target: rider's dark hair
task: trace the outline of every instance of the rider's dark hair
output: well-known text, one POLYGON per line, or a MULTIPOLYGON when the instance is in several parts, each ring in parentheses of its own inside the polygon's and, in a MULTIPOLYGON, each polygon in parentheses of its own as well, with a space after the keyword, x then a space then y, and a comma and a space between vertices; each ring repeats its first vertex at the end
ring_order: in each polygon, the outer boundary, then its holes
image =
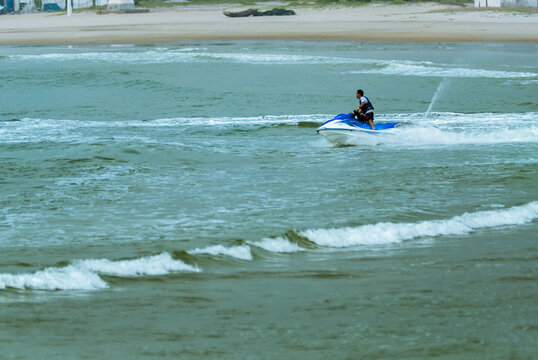
POLYGON ((356 92, 362 96, 364 95, 364 91, 362 89, 358 89, 360 90, 356 90, 358 91, 356 92))

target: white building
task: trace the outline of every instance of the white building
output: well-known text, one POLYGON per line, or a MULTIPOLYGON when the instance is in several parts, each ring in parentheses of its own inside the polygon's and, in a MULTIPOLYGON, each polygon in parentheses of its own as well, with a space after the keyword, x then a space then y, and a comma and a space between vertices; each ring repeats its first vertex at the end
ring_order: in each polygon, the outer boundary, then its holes
MULTIPOLYGON (((107 5, 110 10, 110 3, 114 1, 119 1, 117 0, 42 0, 42 7, 45 4, 56 4, 62 9, 66 9, 67 5, 67 1, 71 1, 73 9, 86 8, 94 6, 92 5, 98 6, 102 6, 107 5)), ((132 9, 135 9, 133 0, 120 0, 123 1, 129 1, 132 5, 132 9)), ((25 0, 21 0, 23 3, 25 0)))
POLYGON ((538 0, 474 0, 475 7, 521 7, 538 7, 538 0))
POLYGON ((66 9, 67 7, 67 1, 71 1, 72 6, 73 4, 73 9, 80 9, 94 6, 101 6, 106 5, 108 4, 108 0, 42 0, 41 3, 42 8, 45 4, 56 4, 62 9, 66 9))
POLYGON ((134 0, 109 0, 108 3, 107 9, 110 10, 114 11, 125 10, 130 10, 135 9, 134 0))

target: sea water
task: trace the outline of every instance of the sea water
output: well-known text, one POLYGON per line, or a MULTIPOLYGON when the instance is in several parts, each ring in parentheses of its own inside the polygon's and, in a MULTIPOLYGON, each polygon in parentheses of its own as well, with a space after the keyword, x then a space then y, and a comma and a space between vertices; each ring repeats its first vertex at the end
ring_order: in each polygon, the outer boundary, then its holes
POLYGON ((538 45, 529 44, 473 43, 469 44, 435 43, 416 44, 260 41, 101 46, 1 47, 0 57, 0 358, 5 359, 224 359, 345 359, 403 358, 416 359, 532 359, 538 351, 537 265, 538 255, 538 45), (356 108, 355 91, 362 87, 376 108, 376 122, 401 121, 400 133, 375 146, 338 147, 327 142, 314 131, 323 121, 356 108))

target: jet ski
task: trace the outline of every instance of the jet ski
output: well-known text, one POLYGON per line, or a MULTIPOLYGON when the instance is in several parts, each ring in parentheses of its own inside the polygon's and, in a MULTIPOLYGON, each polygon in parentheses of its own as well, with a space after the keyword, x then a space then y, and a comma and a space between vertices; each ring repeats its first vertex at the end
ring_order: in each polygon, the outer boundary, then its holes
POLYGON ((395 134, 395 128, 399 126, 399 122, 381 123, 375 123, 376 130, 372 130, 369 124, 355 119, 352 114, 339 114, 321 125, 316 131, 329 141, 341 145, 375 145, 384 141, 386 136, 390 136, 395 134))

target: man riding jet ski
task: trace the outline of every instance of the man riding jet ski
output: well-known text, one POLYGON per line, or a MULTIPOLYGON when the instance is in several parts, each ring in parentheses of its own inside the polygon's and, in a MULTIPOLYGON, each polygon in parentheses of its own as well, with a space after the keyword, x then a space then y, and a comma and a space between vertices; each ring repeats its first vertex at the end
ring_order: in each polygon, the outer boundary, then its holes
POLYGON ((352 113, 356 119, 362 122, 365 122, 369 124, 372 130, 376 130, 373 122, 374 118, 374 108, 372 104, 368 98, 364 95, 364 91, 360 88, 356 93, 356 98, 359 99, 359 107, 352 112, 352 113))
POLYGON ((356 95, 360 102, 359 107, 349 114, 340 114, 322 124, 316 131, 331 142, 342 145, 374 145, 384 141, 385 135, 394 134, 391 130, 400 124, 396 122, 390 123, 380 123, 374 126, 374 108, 368 98, 364 96, 364 92, 359 89, 356 95))

